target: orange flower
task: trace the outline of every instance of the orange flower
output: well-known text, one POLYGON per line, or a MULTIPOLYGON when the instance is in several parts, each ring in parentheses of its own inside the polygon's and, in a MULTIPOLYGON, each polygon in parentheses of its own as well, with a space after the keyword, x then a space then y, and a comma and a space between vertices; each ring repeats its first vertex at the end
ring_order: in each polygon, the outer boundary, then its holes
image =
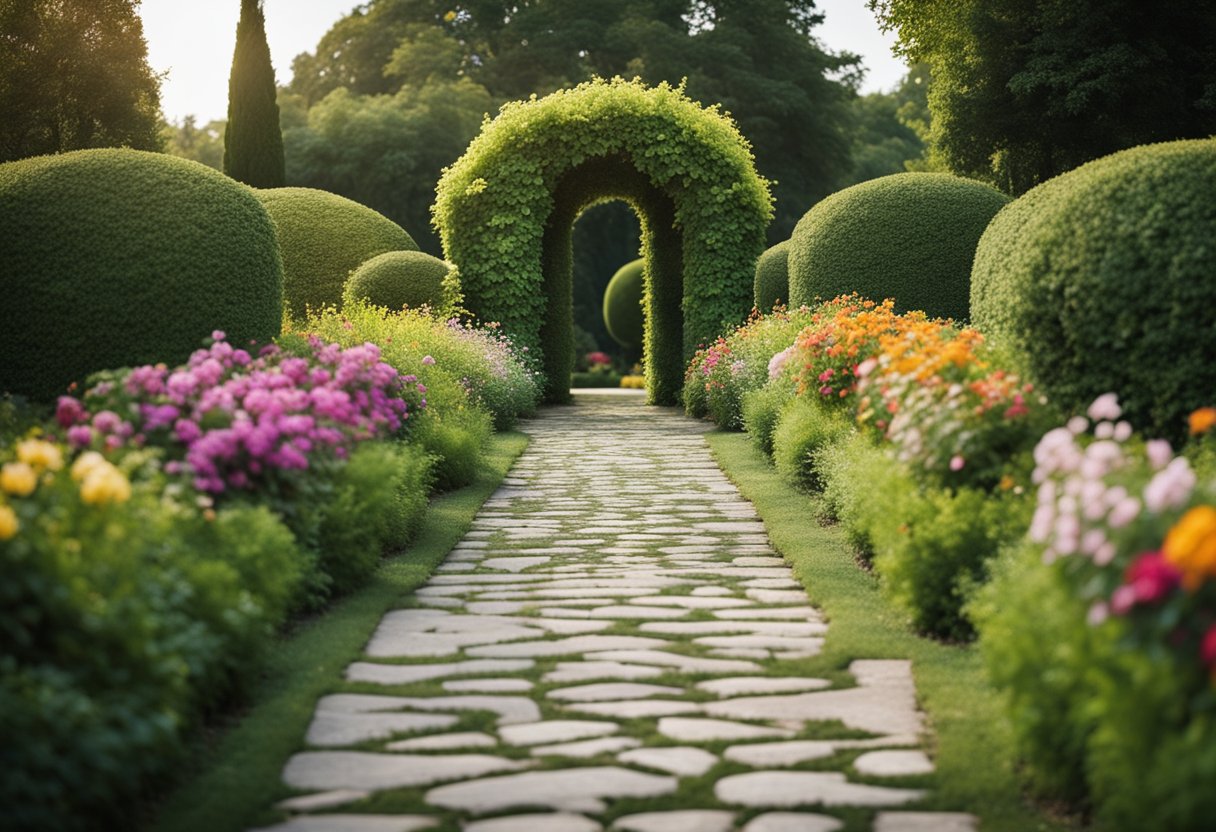
POLYGON ((1189 426, 1191 435, 1200 435, 1205 433, 1211 429, 1216 423, 1216 407, 1205 407, 1196 410, 1190 414, 1189 421, 1189 426))
POLYGON ((1202 505, 1189 510, 1167 534, 1162 549, 1166 559, 1183 573, 1183 585, 1189 590, 1194 590, 1208 578, 1216 576, 1216 506, 1202 505))

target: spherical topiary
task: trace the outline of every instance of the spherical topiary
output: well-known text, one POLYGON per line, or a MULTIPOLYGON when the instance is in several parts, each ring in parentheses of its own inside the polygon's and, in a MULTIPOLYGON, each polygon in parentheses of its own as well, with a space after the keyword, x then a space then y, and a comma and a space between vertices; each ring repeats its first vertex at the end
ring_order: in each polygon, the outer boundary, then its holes
POLYGON ((644 322, 642 305, 644 290, 643 276, 645 265, 645 260, 640 258, 623 266, 615 272, 606 288, 603 300, 603 317, 608 332, 617 343, 628 349, 635 349, 643 346, 644 322))
POLYGON ((976 245, 987 224, 1010 198, 985 184, 945 174, 903 173, 874 179, 834 193, 811 208, 794 228, 789 253, 789 306, 797 306, 855 291, 876 301, 894 297, 898 311, 922 310, 931 316, 965 320, 969 311, 969 281, 976 245))
POLYGON ((418 246, 408 233, 390 219, 359 203, 325 191, 307 188, 279 188, 255 191, 274 220, 284 267, 284 301, 290 316, 302 318, 308 309, 340 304, 343 288, 354 269, 373 257, 389 251, 418 250, 418 246))
POLYGON ((790 241, 786 240, 767 249, 759 258, 757 262, 754 283, 755 304, 757 309, 764 313, 771 312, 776 304, 788 304, 789 292, 788 263, 790 241))
POLYGON ((448 313, 458 302, 458 283, 455 270, 451 264, 420 251, 394 251, 378 255, 359 266, 352 274, 345 287, 346 296, 364 300, 396 311, 404 307, 417 308, 425 305, 442 314, 448 313))
POLYGON ((148 363, 181 363, 215 330, 224 330, 233 344, 277 336, 282 321, 282 269, 272 222, 250 189, 201 164, 162 154, 120 149, 100 149, 24 159, 0 167, 0 389, 42 400, 50 399, 96 370, 148 363))
POLYGON ((996 341, 1010 346, 1046 393, 1066 409, 1080 410, 1101 393, 1116 391, 1129 420, 1149 434, 1181 438, 1189 410, 1211 403, 1216 384, 1216 163, 1216 140, 1194 140, 1142 146, 1099 159, 1033 188, 998 215, 981 239, 973 272, 972 315, 976 326, 996 341))

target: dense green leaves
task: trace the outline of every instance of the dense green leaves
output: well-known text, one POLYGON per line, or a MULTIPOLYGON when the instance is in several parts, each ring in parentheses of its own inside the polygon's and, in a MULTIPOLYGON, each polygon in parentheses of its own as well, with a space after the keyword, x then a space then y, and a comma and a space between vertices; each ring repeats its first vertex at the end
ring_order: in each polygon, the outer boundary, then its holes
POLYGON ((641 347, 644 335, 644 317, 642 304, 644 300, 644 259, 637 259, 626 264, 616 271, 605 290, 603 305, 603 317, 608 332, 617 343, 628 349, 633 350, 641 347))
POLYGON ((120 145, 145 150, 160 150, 159 115, 160 80, 148 65, 142 24, 136 12, 139 0, 9 0, 0 4, 0 143, 0 162, 31 156, 79 149, 120 145))
POLYGON ((563 398, 572 364, 570 321, 570 228, 579 211, 606 198, 622 198, 634 204, 643 220, 643 247, 647 265, 646 372, 652 401, 676 402, 685 364, 698 343, 712 338, 726 321, 740 321, 751 304, 750 276, 772 209, 766 183, 756 174, 747 145, 732 123, 714 110, 705 110, 667 84, 654 88, 619 80, 590 82, 540 99, 506 105, 439 183, 435 217, 447 257, 459 266, 468 307, 484 318, 496 320, 544 357, 549 397, 563 398))
POLYGON ((280 128, 275 79, 266 38, 261 0, 242 0, 233 61, 229 83, 229 102, 227 127, 224 133, 223 171, 241 182, 260 188, 276 188, 286 185, 283 142, 280 128))
POLYGON ((1149 5, 1138 0, 966 0, 944 4, 925 0, 868 0, 886 27, 899 32, 899 49, 911 59, 928 62, 934 76, 929 98, 935 151, 955 173, 984 178, 1015 194, 1083 163, 1118 150, 1149 142, 1210 135, 1216 132, 1216 5, 1196 1, 1149 5))

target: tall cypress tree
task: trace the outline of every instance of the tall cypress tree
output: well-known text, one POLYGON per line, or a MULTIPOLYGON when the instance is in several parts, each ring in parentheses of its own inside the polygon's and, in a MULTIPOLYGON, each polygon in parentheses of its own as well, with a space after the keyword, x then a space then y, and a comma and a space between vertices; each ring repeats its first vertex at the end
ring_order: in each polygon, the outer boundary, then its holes
POLYGON ((251 186, 262 188, 282 187, 285 183, 285 164, 274 73, 267 44, 261 0, 242 0, 241 14, 237 29, 236 44, 229 85, 229 103, 227 127, 225 132, 223 168, 226 174, 251 186))

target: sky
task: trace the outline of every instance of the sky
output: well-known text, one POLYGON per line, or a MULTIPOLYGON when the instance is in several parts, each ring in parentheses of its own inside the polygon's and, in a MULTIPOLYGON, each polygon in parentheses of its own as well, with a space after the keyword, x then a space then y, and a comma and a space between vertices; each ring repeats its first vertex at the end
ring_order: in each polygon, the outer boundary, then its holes
MULTIPOLYGON (((211 0, 201 3, 184 0, 142 0, 140 7, 151 65, 156 72, 168 72, 162 87, 162 105, 167 119, 177 122, 190 113, 201 123, 226 117, 228 76, 231 65, 240 0, 211 0)), ((861 91, 889 90, 897 84, 907 68, 889 51, 894 36, 882 34, 863 0, 819 0, 817 5, 827 19, 816 31, 820 42, 832 51, 848 51, 861 55, 867 72, 861 91)), ((296 55, 314 49, 321 36, 340 18, 358 4, 358 0, 264 0, 267 37, 278 83, 285 84, 291 80, 291 62, 296 55)))

